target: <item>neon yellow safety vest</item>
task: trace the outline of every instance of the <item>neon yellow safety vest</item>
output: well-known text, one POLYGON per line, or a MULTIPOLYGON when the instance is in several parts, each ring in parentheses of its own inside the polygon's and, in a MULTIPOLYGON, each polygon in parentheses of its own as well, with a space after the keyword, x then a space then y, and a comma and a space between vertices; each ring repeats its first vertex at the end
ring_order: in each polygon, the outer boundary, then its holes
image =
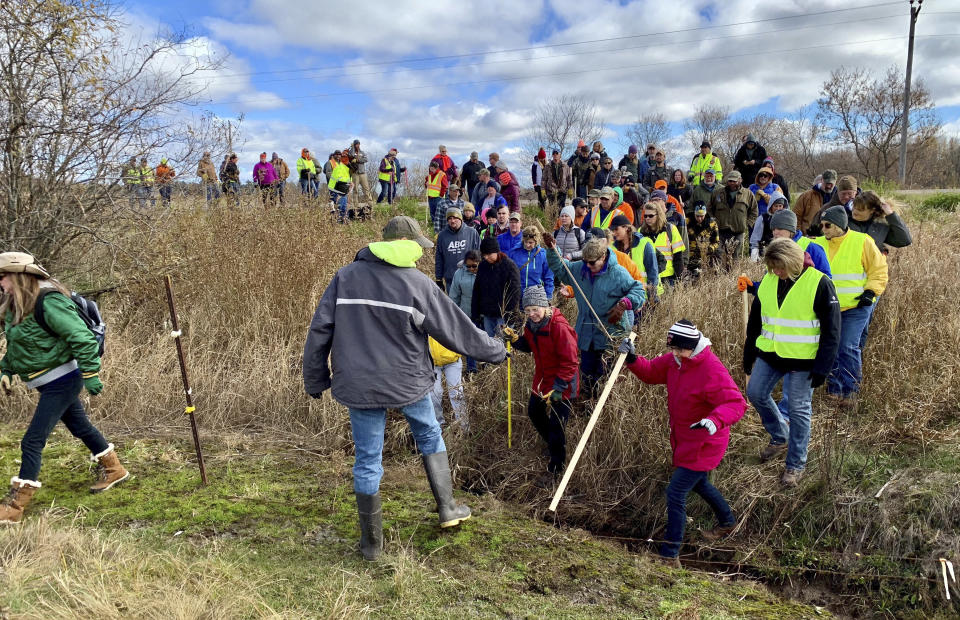
POLYGON ((648 238, 640 234, 640 241, 635 247, 631 248, 630 256, 639 269, 641 276, 640 280, 643 285, 647 285, 647 277, 643 258, 646 245, 652 243, 649 238, 648 238))
POLYGON ((142 184, 152 184, 154 180, 154 173, 152 168, 144 167, 139 170, 142 184))
POLYGON ((841 309, 854 307, 859 302, 855 299, 864 292, 868 278, 863 266, 863 254, 865 244, 869 238, 866 234, 854 231, 847 231, 835 255, 831 259, 829 249, 829 241, 823 236, 815 238, 813 242, 823 247, 827 255, 838 299, 841 309))
POLYGON ((427 197, 440 197, 440 193, 442 189, 442 180, 445 175, 444 171, 438 171, 433 178, 428 175, 427 190, 427 197))
POLYGON ((349 183, 351 179, 350 173, 348 167, 344 164, 339 162, 332 168, 328 182, 328 189, 335 190, 336 185, 338 182, 349 183))
POLYGON ((672 276, 676 273, 673 266, 673 254, 684 251, 686 247, 678 230, 674 225, 668 223, 666 230, 662 231, 656 238, 654 242, 655 248, 663 254, 666 260, 666 268, 659 274, 661 279, 672 276), (667 231, 671 231, 671 239, 668 241, 667 231))
POLYGON ((809 237, 803 236, 796 242, 805 252, 809 244, 814 240, 809 237))
POLYGON ((393 166, 389 159, 384 159, 384 166, 386 170, 382 172, 379 172, 378 176, 379 180, 383 181, 388 182, 392 181, 393 173, 393 166))
POLYGON ((713 170, 715 174, 717 183, 722 182, 722 167, 719 159, 715 154, 711 153, 705 157, 701 154, 696 155, 692 160, 690 170, 694 175, 692 185, 696 186, 700 184, 702 179, 702 175, 708 170, 713 170))
POLYGON ((612 209, 600 224, 600 207, 595 207, 591 215, 591 227, 595 228, 608 229, 613 218, 619 215, 623 215, 622 211, 616 208, 612 209))
POLYGON ((125 175, 124 181, 126 185, 136 185, 141 183, 140 176, 140 172, 139 168, 131 168, 126 170, 125 175))
POLYGON ((802 274, 787 293, 782 306, 778 305, 778 288, 779 278, 771 273, 765 275, 758 289, 757 296, 761 304, 761 318, 762 322, 761 335, 757 337, 756 346, 761 351, 774 353, 782 358, 811 360, 815 359, 819 345, 821 327, 813 306, 819 284, 825 274, 809 266, 802 274))

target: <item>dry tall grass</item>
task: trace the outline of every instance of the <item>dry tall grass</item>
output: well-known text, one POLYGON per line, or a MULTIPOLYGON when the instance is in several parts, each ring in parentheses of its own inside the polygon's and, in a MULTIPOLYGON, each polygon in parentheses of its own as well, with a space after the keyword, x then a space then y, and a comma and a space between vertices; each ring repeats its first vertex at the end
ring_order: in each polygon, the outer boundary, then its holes
MULTIPOLYGON (((345 411, 328 397, 314 402, 303 393, 300 364, 305 331, 319 298, 333 274, 378 233, 385 220, 347 226, 332 224, 324 208, 208 212, 189 204, 163 220, 146 222, 129 233, 144 250, 135 263, 97 248, 84 248, 84 256, 108 255, 110 268, 126 285, 101 300, 109 323, 103 395, 91 400, 94 419, 130 429, 185 426, 182 395, 160 275, 173 273, 199 421, 204 434, 224 429, 313 435, 319 450, 349 450, 349 426, 345 411)), ((960 505, 957 484, 938 484, 937 510, 905 512, 901 503, 870 501, 876 490, 851 473, 852 461, 868 471, 879 457, 904 446, 931 447, 956 439, 960 392, 960 286, 960 225, 954 217, 914 228, 915 245, 890 255, 891 282, 878 307, 867 350, 861 406, 856 413, 837 412, 816 397, 809 471, 805 485, 795 494, 778 489, 779 464, 758 465, 755 453, 767 438, 753 409, 734 430, 728 456, 714 477, 744 522, 739 535, 747 555, 781 547, 789 538, 813 541, 834 550, 960 555, 960 520, 949 508, 960 505)), ((565 520, 601 530, 656 537, 664 515, 662 495, 669 468, 665 389, 642 385, 626 373, 620 379, 570 485, 560 513, 565 520)), ((539 470, 540 445, 523 412, 532 369, 529 359, 521 355, 514 365, 514 449, 506 450, 505 367, 486 370, 468 388, 472 433, 449 442, 463 482, 541 510, 548 498, 528 483, 539 470)), ((638 334, 637 351, 651 356, 661 353, 667 327, 682 316, 694 320, 713 341, 713 348, 742 384, 742 302, 731 275, 704 277, 696 286, 683 286, 668 296, 638 334)), ((576 443, 589 412, 582 406, 567 429, 571 447, 576 443)), ((13 415, 29 416, 34 398, 24 396, 11 402, 13 415)), ((907 493, 903 482, 920 473, 890 472, 900 481, 889 490, 907 493)), ((391 425, 390 447, 402 445, 403 425, 391 425)), ((425 256, 421 267, 432 273, 432 257, 425 256)), ((704 515, 693 502, 693 515, 704 515)))

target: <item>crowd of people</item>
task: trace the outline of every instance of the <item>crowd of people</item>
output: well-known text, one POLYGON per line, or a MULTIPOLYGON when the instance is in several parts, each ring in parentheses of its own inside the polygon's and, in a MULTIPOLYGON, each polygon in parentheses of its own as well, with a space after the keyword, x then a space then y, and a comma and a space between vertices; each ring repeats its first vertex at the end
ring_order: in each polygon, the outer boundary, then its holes
MULTIPOLYGON (((689 492, 699 493, 714 511, 718 525, 702 535, 714 541, 737 527, 735 514, 708 478, 724 457, 732 427, 752 402, 770 439, 757 449, 760 462, 783 458, 782 486, 796 487, 806 468, 814 389, 826 385, 826 397, 839 408, 856 408, 869 325, 888 283, 887 252, 911 244, 910 232, 893 207, 873 192, 861 190, 855 177, 826 170, 792 204, 788 187, 757 140, 748 135, 728 172, 705 140, 687 169, 668 169, 663 151, 650 144, 643 158, 633 146, 614 168, 601 143, 582 145, 567 162, 555 151, 549 163, 542 148, 532 169, 540 203, 555 202, 560 214, 550 231, 541 229, 541 217, 523 219, 515 177, 493 152, 484 167, 475 152, 459 170, 441 146, 424 181, 434 234, 430 239, 414 219, 399 215, 388 222, 381 241, 371 243, 328 284, 309 327, 303 357, 304 388, 315 399, 327 390, 348 409, 356 456, 353 472, 363 557, 377 559, 383 546, 380 488, 386 409, 398 409, 408 421, 438 507, 440 527, 453 527, 471 516, 470 508, 455 501, 444 436, 443 395, 449 398, 455 428, 470 430, 470 411, 462 384, 473 374, 507 359, 507 345, 533 356, 535 368, 526 413, 546 447, 546 463, 537 485, 551 487, 567 466, 565 426, 572 412, 594 399, 607 374, 611 353, 626 355, 627 368, 643 382, 666 385, 674 471, 666 490, 668 522, 659 558, 676 565, 686 522, 685 506, 689 492), (762 261, 767 271, 759 281, 738 277, 737 288, 752 294, 743 353, 746 400, 723 363, 711 351, 709 338, 688 320, 677 320, 666 336, 667 352, 651 359, 638 355, 627 334, 645 329, 661 298, 680 286, 695 286, 703 271, 734 272, 747 261, 762 261), (433 249, 433 279, 416 267, 426 249, 433 249), (574 300, 576 317, 572 324, 557 305, 565 298, 574 300), (390 376, 392 381, 370 383, 369 376, 390 376)), ((58 420, 85 443, 106 471, 95 490, 108 489, 128 475, 77 399, 81 386, 94 395, 102 389, 94 341, 64 289, 29 254, 0 253, 0 280, 6 352, 0 363, 3 390, 9 392, 14 374, 42 394, 23 444, 23 465, 0 509, 0 522, 18 522, 39 485, 40 451, 58 420), (46 312, 51 329, 42 328, 34 317, 37 305, 46 312)), ((369 198, 370 186, 349 163, 367 164, 358 140, 348 150, 331 154, 328 186, 341 217, 347 218, 346 195, 356 187, 369 198)), ((290 173, 281 159, 262 154, 253 174, 266 201, 283 197, 272 189, 290 173)), ((296 166, 304 194, 315 192, 318 169, 305 148, 296 166)), ((401 169, 392 149, 380 163, 381 199, 393 200, 389 186, 401 169)), ((209 190, 217 176, 207 153, 197 169, 209 190)), ((161 177, 140 162, 140 182, 161 177)), ((235 154, 222 167, 235 175, 235 154)))

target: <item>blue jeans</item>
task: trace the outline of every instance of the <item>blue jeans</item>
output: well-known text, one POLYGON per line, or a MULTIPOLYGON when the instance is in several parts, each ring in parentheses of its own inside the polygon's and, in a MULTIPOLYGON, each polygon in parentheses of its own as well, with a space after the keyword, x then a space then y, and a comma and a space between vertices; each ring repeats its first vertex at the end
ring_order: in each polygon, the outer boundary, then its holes
POLYGON ((694 471, 683 467, 676 467, 666 490, 667 510, 667 524, 663 542, 660 547, 660 556, 677 557, 682 543, 686 522, 686 500, 691 490, 701 496, 712 509, 720 527, 733 525, 735 521, 734 515, 724 497, 709 481, 707 472, 694 471))
POLYGON ((331 190, 330 192, 331 200, 339 209, 339 217, 342 222, 346 219, 347 211, 347 194, 340 194, 331 190))
POLYGON ((428 197, 428 201, 430 216, 430 220, 432 223, 435 219, 435 214, 442 197, 428 197))
POLYGON ((466 373, 476 373, 478 368, 476 359, 468 356, 466 356, 466 373))
POLYGON ((877 297, 871 307, 871 312, 870 317, 863 329, 859 343, 862 357, 868 336, 870 326, 875 315, 877 305, 880 301, 880 297, 877 297))
POLYGON ((392 204, 395 196, 395 184, 392 182, 380 181, 380 192, 376 202, 379 204, 386 198, 388 204, 392 204))
POLYGON ((107 450, 108 444, 100 432, 89 420, 83 405, 78 397, 83 387, 83 383, 79 369, 38 388, 40 396, 35 412, 21 443, 22 457, 19 475, 20 479, 38 481, 41 465, 41 455, 48 438, 58 421, 62 421, 70 433, 82 441, 92 454, 98 454, 107 450))
POLYGON ((489 337, 494 338, 498 337, 498 328, 504 324, 504 321, 502 317, 489 317, 483 316, 483 326, 485 331, 489 337))
MULTIPOLYGON (((355 448, 355 463, 353 469, 355 492, 370 495, 377 494, 383 473, 382 462, 382 453, 386 420, 386 409, 358 409, 350 408, 349 412, 353 439, 355 448)), ((439 424, 435 418, 430 392, 421 399, 400 409, 409 424, 418 448, 423 456, 446 451, 439 424)))
POLYGON ((841 312, 841 331, 838 356, 831 373, 827 380, 827 392, 847 398, 851 394, 859 392, 862 376, 861 338, 870 321, 875 305, 862 308, 851 308, 841 312))
POLYGON ((221 193, 219 187, 215 184, 209 182, 206 186, 206 201, 209 202, 213 200, 219 200, 221 193))
POLYGON ((803 470, 806 464, 812 414, 812 399, 813 389, 810 382, 810 373, 799 371, 785 373, 777 370, 759 357, 754 364, 747 389, 747 396, 758 412, 764 427, 770 435, 770 443, 776 445, 787 444, 786 469, 803 470), (778 407, 772 396, 772 391, 783 377, 783 390, 787 406, 786 418, 778 407))
POLYGON ((311 196, 311 194, 313 198, 318 198, 318 186, 313 180, 309 179, 300 179, 299 181, 301 192, 301 194, 311 196))

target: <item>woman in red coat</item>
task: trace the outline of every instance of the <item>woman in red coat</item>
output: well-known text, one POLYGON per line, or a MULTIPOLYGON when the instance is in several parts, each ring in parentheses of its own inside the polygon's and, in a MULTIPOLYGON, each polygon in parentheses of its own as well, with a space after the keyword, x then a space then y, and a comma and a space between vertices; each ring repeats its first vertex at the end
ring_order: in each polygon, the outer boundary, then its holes
POLYGON ((747 404, 727 370, 710 348, 710 342, 689 320, 680 320, 669 329, 666 343, 671 352, 651 360, 635 355, 632 343, 626 339, 620 346, 620 353, 627 353, 628 368, 646 384, 666 384, 674 471, 666 491, 668 520, 663 542, 660 547, 660 558, 669 564, 679 566, 678 553, 682 543, 686 517, 685 505, 688 494, 692 491, 698 494, 710 505, 718 521, 718 527, 703 533, 708 540, 716 540, 732 532, 736 524, 733 513, 721 493, 709 482, 708 474, 720 464, 728 446, 730 429, 745 413, 747 404))
POLYGON ((579 379, 579 355, 576 333, 559 310, 550 306, 543 286, 529 286, 524 292, 522 302, 527 319, 522 338, 509 328, 503 329, 504 333, 515 345, 517 350, 534 353, 535 369, 527 412, 536 430, 547 444, 550 455, 547 473, 539 483, 550 484, 563 471, 566 459, 564 427, 570 415, 570 399, 577 396, 579 379))

